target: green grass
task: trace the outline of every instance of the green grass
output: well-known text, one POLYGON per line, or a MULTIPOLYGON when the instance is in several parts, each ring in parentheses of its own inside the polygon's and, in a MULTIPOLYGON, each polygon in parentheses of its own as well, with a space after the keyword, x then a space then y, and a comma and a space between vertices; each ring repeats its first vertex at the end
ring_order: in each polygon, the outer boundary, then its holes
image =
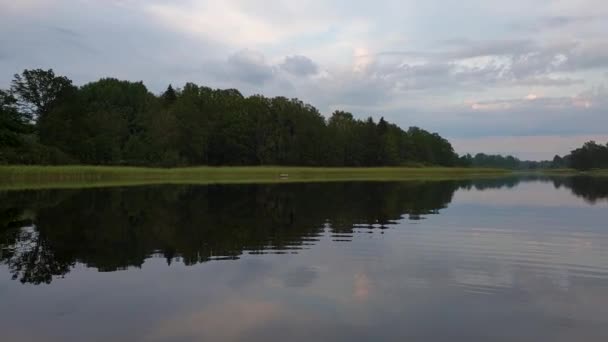
POLYGON ((417 168, 395 167, 369 168, 276 167, 200 167, 163 169, 159 168, 84 166, 0 166, 0 190, 21 189, 102 187, 111 186, 123 186, 153 184, 190 184, 304 182, 343 181, 380 181, 403 180, 435 180, 458 179, 499 176, 508 175, 510 171, 495 169, 452 168, 431 167, 417 168), (287 178, 281 178, 280 174, 289 174, 287 178))

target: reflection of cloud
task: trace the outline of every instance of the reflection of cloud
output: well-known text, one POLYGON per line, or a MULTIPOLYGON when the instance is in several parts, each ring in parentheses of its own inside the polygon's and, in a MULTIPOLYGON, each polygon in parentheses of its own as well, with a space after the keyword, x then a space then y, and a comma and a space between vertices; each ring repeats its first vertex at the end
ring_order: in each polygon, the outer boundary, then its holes
POLYGON ((504 288, 512 287, 514 283, 515 279, 512 269, 507 269, 503 267, 498 267, 498 268, 490 271, 486 271, 479 269, 475 269, 455 268, 452 272, 452 281, 456 284, 472 290, 477 289, 482 289, 485 291, 492 292, 504 288))
POLYGON ((318 272, 315 268, 311 267, 306 267, 302 266, 297 268, 293 270, 288 273, 284 283, 286 287, 305 287, 313 283, 313 282, 318 276, 318 272))
POLYGON ((174 317, 160 323, 157 328, 151 333, 150 340, 166 340, 185 339, 219 341, 238 339, 253 329, 278 318, 282 316, 282 309, 275 303, 256 300, 233 299, 216 305, 210 306, 199 312, 187 313, 180 317, 174 317))
POLYGON ((249 284, 258 282, 263 281, 269 277, 267 276, 271 273, 272 265, 268 262, 263 260, 254 259, 250 260, 242 260, 241 262, 243 266, 240 271, 235 274, 229 279, 227 280, 226 284, 235 290, 241 289, 249 284))
MULTIPOLYGON (((584 208, 590 206, 584 201, 573 196, 568 189, 556 189, 541 183, 527 183, 524 185, 520 185, 513 189, 508 190, 502 189, 488 189, 481 191, 459 191, 455 193, 454 198, 459 204, 469 204, 500 207, 524 207, 524 206, 536 208, 541 207, 584 208)), ((604 205, 607 203, 601 202, 596 205, 604 205)))
POLYGON ((354 279, 354 291, 353 295, 356 300, 363 301, 367 300, 369 296, 370 292, 370 280, 368 276, 364 273, 356 273, 354 279))

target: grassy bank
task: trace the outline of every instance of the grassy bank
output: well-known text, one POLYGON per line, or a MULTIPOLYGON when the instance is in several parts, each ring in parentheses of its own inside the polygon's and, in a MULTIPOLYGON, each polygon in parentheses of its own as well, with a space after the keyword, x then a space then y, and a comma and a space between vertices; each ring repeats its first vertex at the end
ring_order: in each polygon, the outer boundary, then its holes
POLYGON ((379 181, 402 180, 433 180, 487 177, 507 175, 510 171, 494 169, 450 168, 431 167, 426 168, 383 167, 379 168, 322 168, 300 167, 200 167, 163 169, 155 168, 84 166, 0 166, 0 189, 74 188, 87 187, 119 186, 153 184, 190 184, 300 182, 343 181, 379 181))

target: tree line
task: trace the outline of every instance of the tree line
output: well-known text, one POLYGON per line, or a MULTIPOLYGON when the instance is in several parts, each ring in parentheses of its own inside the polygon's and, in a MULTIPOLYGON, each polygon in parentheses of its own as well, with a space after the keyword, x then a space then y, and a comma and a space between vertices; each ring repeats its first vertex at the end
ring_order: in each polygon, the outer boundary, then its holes
POLYGON ((511 155, 497 155, 491 154, 479 153, 474 156, 470 154, 463 155, 459 159, 459 165, 467 167, 488 168, 496 168, 516 170, 527 170, 544 169, 566 167, 551 161, 541 161, 521 160, 518 158, 511 155))
POLYGON ((574 150, 569 154, 562 157, 555 155, 553 162, 554 164, 572 168, 583 171, 586 171, 594 169, 608 169, 608 143, 605 145, 599 144, 594 141, 587 142, 581 147, 574 150))
POLYGON ((350 112, 336 111, 327 119, 314 107, 299 100, 282 97, 244 96, 236 89, 214 89, 189 83, 177 90, 170 85, 162 94, 156 95, 150 92, 143 83, 106 78, 77 87, 66 77, 58 76, 51 70, 26 70, 14 76, 10 89, 0 91, 0 164, 83 164, 106 165, 179 166, 202 165, 288 165, 311 166, 386 166, 412 164, 451 166, 459 165, 460 161, 450 142, 439 135, 413 126, 406 130, 381 118, 377 123, 371 117, 365 120, 356 119, 350 112))
POLYGON ((491 155, 480 153, 473 156, 469 154, 461 156, 458 163, 460 166, 471 167, 481 167, 528 170, 541 169, 552 169, 569 168, 584 171, 595 169, 608 169, 608 143, 605 145, 599 144, 594 141, 590 141, 585 143, 582 147, 578 148, 563 156, 555 155, 552 160, 535 161, 521 160, 513 156, 491 155))

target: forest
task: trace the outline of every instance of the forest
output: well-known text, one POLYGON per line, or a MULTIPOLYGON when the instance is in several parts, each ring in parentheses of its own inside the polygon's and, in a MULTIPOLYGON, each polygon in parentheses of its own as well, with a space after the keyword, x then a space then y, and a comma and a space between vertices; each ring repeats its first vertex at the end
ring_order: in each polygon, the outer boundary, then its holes
POLYGON ((480 154, 458 156, 449 141, 439 135, 417 127, 410 127, 406 130, 381 118, 377 123, 370 117, 365 120, 356 119, 351 113, 337 110, 327 119, 314 107, 299 100, 282 97, 269 98, 261 95, 244 96, 236 89, 215 89, 188 83, 178 90, 169 85, 162 94, 156 95, 149 91, 143 83, 106 78, 77 87, 67 77, 55 75, 53 70, 34 69, 15 74, 9 89, 0 90, 0 164, 27 165, 116 165, 172 167, 177 166, 251 166, 266 165, 299 166, 419 166, 425 165, 517 169, 573 168, 581 171, 608 167, 608 144, 602 145, 592 141, 564 156, 556 156, 552 161, 524 161, 512 156, 480 154))
POLYGON ((230 165, 357 166, 435 165, 444 166, 457 166, 460 161, 450 142, 438 135, 416 127, 405 130, 381 118, 376 123, 371 117, 361 121, 346 111, 336 111, 327 119, 314 107, 299 100, 282 97, 269 98, 259 95, 245 97, 236 89, 215 89, 188 83, 178 90, 169 85, 162 94, 156 95, 150 92, 143 83, 106 78, 77 87, 66 77, 56 75, 52 70, 26 70, 14 76, 10 89, 0 91, 0 164, 34 164, 50 165, 61 164, 159 166, 230 165))

